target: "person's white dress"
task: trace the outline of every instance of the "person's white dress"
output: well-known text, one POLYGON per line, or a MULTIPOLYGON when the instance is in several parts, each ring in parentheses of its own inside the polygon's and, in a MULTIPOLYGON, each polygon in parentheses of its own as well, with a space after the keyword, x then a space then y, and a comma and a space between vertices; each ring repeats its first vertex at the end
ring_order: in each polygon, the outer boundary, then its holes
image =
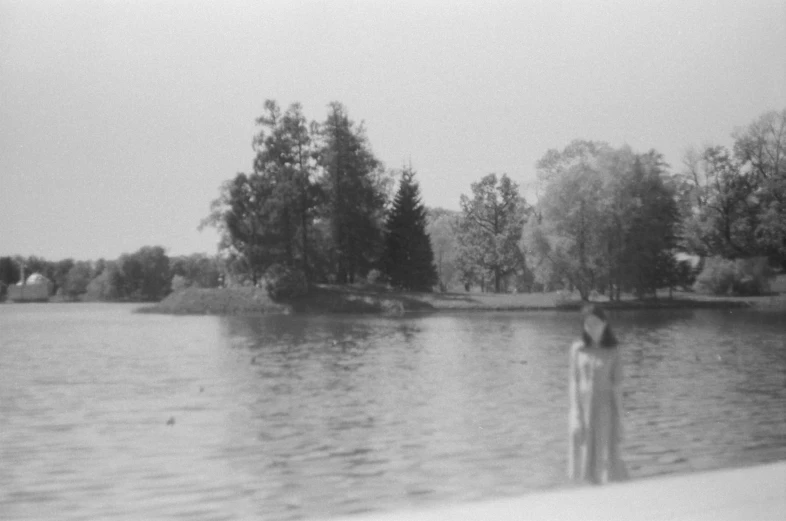
POLYGON ((586 481, 599 484, 627 479, 628 475, 620 451, 623 435, 622 417, 623 413, 621 397, 622 366, 618 349, 589 346, 578 340, 570 349, 570 416, 569 420, 570 432, 569 466, 568 473, 571 480, 586 481))

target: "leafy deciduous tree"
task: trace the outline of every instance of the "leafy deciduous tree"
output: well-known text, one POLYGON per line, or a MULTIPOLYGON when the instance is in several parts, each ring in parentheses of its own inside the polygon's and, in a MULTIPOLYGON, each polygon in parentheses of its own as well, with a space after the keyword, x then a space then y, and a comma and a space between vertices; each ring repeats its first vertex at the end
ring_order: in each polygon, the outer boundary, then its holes
POLYGON ((619 298, 621 290, 634 290, 641 296, 655 291, 659 285, 673 285, 677 267, 673 257, 676 244, 676 229, 679 219, 674 193, 668 183, 662 156, 654 151, 643 154, 634 154, 626 147, 615 151, 605 144, 574 141, 561 152, 549 151, 538 164, 540 178, 543 184, 537 210, 538 220, 529 226, 524 242, 529 255, 528 259, 539 282, 545 285, 564 279, 586 299, 592 289, 608 289, 619 298))
POLYGON ((228 268, 236 275, 247 274, 253 285, 258 285, 266 269, 281 257, 282 231, 274 226, 274 210, 264 202, 270 199, 275 188, 270 178, 254 173, 249 175, 239 172, 235 177, 222 185, 220 196, 212 202, 210 215, 202 221, 200 227, 213 226, 219 231, 220 239, 219 248, 224 254, 228 268))
POLYGON ((459 261, 465 280, 488 274, 492 277, 495 292, 500 292, 504 278, 525 266, 523 254, 518 246, 527 212, 526 203, 519 193, 517 186, 505 173, 499 178, 493 173, 483 177, 479 182, 471 184, 472 198, 462 195, 460 201, 462 212, 456 228, 459 246, 459 261))
POLYGON ((456 258, 458 245, 454 230, 459 213, 439 208, 427 209, 428 218, 426 230, 430 238, 435 261, 440 288, 443 292, 452 285, 456 276, 457 268, 456 258))
POLYGON ((91 263, 83 261, 77 261, 68 272, 63 287, 63 292, 66 297, 71 299, 75 299, 87 292, 88 286, 91 280, 92 270, 91 263))
POLYGON ((748 201, 757 218, 756 227, 753 231, 758 250, 777 262, 786 270, 786 109, 779 111, 771 111, 763 114, 746 128, 737 130, 733 135, 735 139, 734 153, 749 178, 752 189, 748 201))
POLYGON ((174 276, 178 276, 182 277, 181 286, 185 287, 194 286, 204 288, 218 287, 220 278, 219 264, 217 259, 203 254, 191 254, 193 255, 175 257, 170 259, 170 273, 174 276))
POLYGON ((602 239, 605 213, 603 209, 603 178, 598 167, 599 156, 609 148, 605 144, 577 140, 569 144, 563 151, 549 150, 537 164, 539 181, 543 184, 537 212, 540 217, 538 224, 530 228, 527 251, 530 264, 535 266, 539 282, 546 284, 556 278, 566 280, 570 286, 579 290, 582 298, 587 299, 598 275, 607 271, 606 260, 606 245, 602 239))
POLYGON ((18 282, 21 274, 18 262, 13 257, 0 257, 0 282, 4 283, 7 287, 18 282))
POLYGON ((121 255, 116 263, 121 280, 121 284, 119 293, 121 298, 149 300, 159 300, 168 294, 170 290, 169 258, 161 246, 144 246, 134 253, 121 255))

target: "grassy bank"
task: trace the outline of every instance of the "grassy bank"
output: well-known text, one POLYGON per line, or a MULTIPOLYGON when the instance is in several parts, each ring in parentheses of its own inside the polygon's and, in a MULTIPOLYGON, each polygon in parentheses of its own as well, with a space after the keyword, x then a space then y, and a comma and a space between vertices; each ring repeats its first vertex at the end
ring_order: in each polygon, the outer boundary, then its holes
POLYGON ((212 314, 225 315, 287 313, 349 313, 400 314, 405 312, 434 310, 434 308, 420 299, 406 295, 365 289, 324 286, 315 286, 308 295, 282 301, 274 301, 269 297, 264 289, 249 287, 204 289, 200 288, 188 288, 171 294, 159 303, 141 308, 137 311, 145 313, 181 314, 212 314))
MULTIPOLYGON (((577 294, 567 296, 562 293, 552 292, 548 293, 495 294, 491 293, 428 293, 411 295, 412 298, 427 304, 434 310, 520 311, 541 310, 579 310, 584 303, 577 294)), ((601 296, 592 300, 607 308, 620 310, 633 309, 708 309, 719 308, 724 309, 754 307, 773 307, 786 309, 786 295, 780 295, 756 297, 720 297, 684 292, 675 292, 671 298, 665 292, 657 298, 638 299, 631 295, 623 295, 621 301, 609 301, 607 297, 601 296)))
MULTIPOLYGON (((560 293, 502 294, 480 293, 400 293, 372 287, 365 288, 318 285, 308 295, 280 302, 273 302, 263 289, 246 287, 206 289, 190 288, 173 293, 159 303, 139 309, 141 312, 175 314, 216 314, 221 315, 287 313, 345 313, 400 314, 410 312, 447 311, 521 311, 544 310, 578 310, 583 303, 575 296, 566 296, 560 293)), ((665 293, 657 299, 638 300, 628 296, 619 301, 610 302, 602 296, 596 301, 611 309, 681 309, 762 307, 786 310, 786 295, 758 297, 717 297, 681 292, 677 292, 671 300, 665 293)))
POLYGON ((247 287, 239 288, 213 288, 209 289, 197 288, 187 288, 173 293, 154 305, 142 307, 137 311, 145 313, 181 314, 207 314, 228 315, 278 313, 286 313, 290 311, 289 307, 272 301, 263 289, 247 287))

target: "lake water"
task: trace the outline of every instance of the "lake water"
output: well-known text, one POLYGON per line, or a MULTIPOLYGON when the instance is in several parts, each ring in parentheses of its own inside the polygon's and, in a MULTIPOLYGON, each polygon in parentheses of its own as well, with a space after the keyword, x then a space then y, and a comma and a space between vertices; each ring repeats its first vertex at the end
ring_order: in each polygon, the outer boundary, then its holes
MULTIPOLYGON (((442 504, 515 495, 566 485, 567 352, 578 322, 576 314, 555 312, 438 314, 396 318, 343 316, 175 317, 131 313, 135 306, 90 304, 0 304, 0 519, 297 519, 442 504)), ((745 310, 619 312, 611 316, 623 345, 626 442, 623 450, 633 478, 743 465, 786 459, 786 321, 783 313, 745 310)))

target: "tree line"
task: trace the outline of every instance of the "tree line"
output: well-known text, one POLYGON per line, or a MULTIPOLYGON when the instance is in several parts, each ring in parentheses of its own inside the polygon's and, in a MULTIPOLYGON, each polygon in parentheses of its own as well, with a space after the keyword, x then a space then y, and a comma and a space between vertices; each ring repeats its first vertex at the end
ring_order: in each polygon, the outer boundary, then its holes
POLYGON ((146 247, 112 261, 49 261, 35 257, 0 258, 0 289, 17 281, 19 263, 48 277, 65 298, 85 297, 104 300, 158 300, 174 289, 238 284, 263 285, 276 297, 305 293, 313 283, 376 283, 406 291, 456 290, 509 291, 577 290, 584 299, 596 291, 618 300, 623 293, 654 296, 659 288, 695 288, 716 293, 761 293, 767 290, 767 276, 774 270, 786 270, 786 110, 767 112, 747 126, 734 130, 732 148, 713 146, 687 150, 681 167, 674 172, 655 149, 643 153, 597 141, 575 140, 562 149, 549 149, 536 164, 536 182, 529 187, 534 196, 529 203, 509 176, 492 173, 471 184, 469 195, 461 195, 459 211, 424 207, 413 166, 389 170, 374 155, 363 125, 354 123, 342 103, 331 103, 323 122, 308 122, 297 102, 283 112, 276 101, 267 100, 253 140, 252 170, 238 173, 224 183, 200 227, 213 226, 220 232, 219 254, 169 258, 162 247, 146 247), (680 254, 694 255, 699 265, 680 259, 680 254))
POLYGON ((715 146, 687 150, 682 167, 674 173, 657 150, 639 154, 627 147, 614 148, 603 142, 575 140, 561 150, 551 149, 537 162, 533 204, 528 204, 510 179, 490 174, 471 186, 472 197, 461 196, 461 211, 432 210, 428 228, 433 244, 441 285, 479 285, 482 289, 509 290, 511 285, 518 290, 576 289, 585 299, 595 290, 618 300, 623 292, 642 296, 655 295, 659 288, 689 287, 720 294, 729 292, 753 294, 766 292, 768 274, 786 268, 786 110, 766 112, 748 126, 735 129, 733 149, 715 146), (698 266, 679 258, 689 253, 699 259, 698 266))
POLYGON ((208 288, 219 286, 222 282, 220 259, 203 254, 169 257, 161 246, 146 246, 133 253, 124 254, 114 260, 79 261, 70 258, 58 261, 51 261, 35 256, 0 257, 0 299, 4 298, 8 287, 21 281, 23 266, 25 276, 39 272, 52 282, 51 295, 67 300, 134 301, 158 301, 171 291, 191 286, 208 288))

